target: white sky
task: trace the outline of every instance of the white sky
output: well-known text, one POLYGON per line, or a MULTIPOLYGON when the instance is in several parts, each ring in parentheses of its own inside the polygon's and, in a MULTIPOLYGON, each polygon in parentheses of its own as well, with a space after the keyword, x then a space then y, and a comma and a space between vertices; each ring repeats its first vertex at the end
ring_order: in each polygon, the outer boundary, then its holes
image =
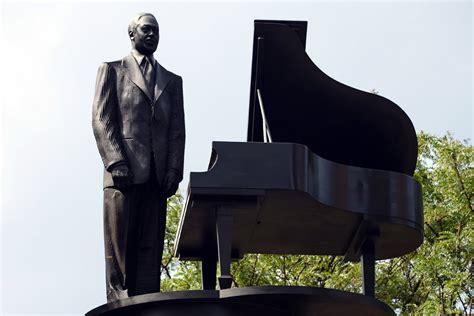
POLYGON ((137 12, 149 11, 155 14, 160 24, 161 39, 156 58, 168 69, 183 76, 184 80, 187 139, 184 180, 180 188, 186 189, 189 172, 206 170, 212 140, 246 141, 253 27, 253 19, 308 20, 307 51, 314 62, 331 77, 350 86, 368 91, 374 88, 400 106, 411 118, 417 130, 440 134, 450 131, 459 139, 472 138, 473 102, 472 57, 473 10, 471 2, 303 2, 179 2, 115 3, 58 3, 26 4, 4 3, 2 7, 2 105, 1 109, 2 173, 1 180, 2 214, 2 305, 0 310, 5 314, 82 314, 105 301, 104 268, 102 232, 102 167, 91 129, 91 111, 96 72, 100 62, 120 59, 129 53, 130 46, 126 31, 129 18, 137 12))

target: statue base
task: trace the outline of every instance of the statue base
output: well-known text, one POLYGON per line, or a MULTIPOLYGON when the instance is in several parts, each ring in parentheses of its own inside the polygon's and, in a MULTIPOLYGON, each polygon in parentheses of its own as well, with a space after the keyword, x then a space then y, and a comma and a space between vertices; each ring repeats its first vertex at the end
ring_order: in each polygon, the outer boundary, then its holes
POLYGON ((374 298, 359 294, 332 289, 303 287, 277 286, 269 286, 265 287, 257 287, 235 288, 217 291, 211 290, 170 292, 154 293, 131 297, 100 306, 88 312, 85 316, 183 316, 195 315, 218 316, 237 316, 272 315, 276 316, 291 315, 303 316, 322 315, 395 315, 392 309, 384 303, 374 298))

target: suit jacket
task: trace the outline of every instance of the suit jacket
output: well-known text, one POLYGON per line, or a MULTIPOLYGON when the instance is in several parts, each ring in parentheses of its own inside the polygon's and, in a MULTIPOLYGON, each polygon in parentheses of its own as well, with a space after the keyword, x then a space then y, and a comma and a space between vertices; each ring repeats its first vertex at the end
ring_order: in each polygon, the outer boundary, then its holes
POLYGON ((92 125, 97 144, 104 166, 104 188, 114 185, 110 170, 112 165, 121 162, 126 163, 132 172, 134 184, 144 183, 149 179, 150 173, 151 159, 154 159, 157 183, 161 186, 167 173, 171 173, 178 182, 182 180, 183 171, 185 133, 183 101, 182 78, 168 71, 157 63, 154 96, 152 100, 139 66, 131 53, 122 60, 101 64, 98 71, 93 107, 93 116, 92 125))

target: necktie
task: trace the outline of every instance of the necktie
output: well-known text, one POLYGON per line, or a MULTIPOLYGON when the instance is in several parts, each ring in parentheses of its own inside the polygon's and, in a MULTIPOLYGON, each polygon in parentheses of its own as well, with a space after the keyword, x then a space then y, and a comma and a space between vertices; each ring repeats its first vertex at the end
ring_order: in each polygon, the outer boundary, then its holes
POLYGON ((144 65, 143 72, 143 73, 148 90, 150 94, 154 99, 154 94, 155 78, 153 66, 151 62, 147 56, 143 60, 144 65))

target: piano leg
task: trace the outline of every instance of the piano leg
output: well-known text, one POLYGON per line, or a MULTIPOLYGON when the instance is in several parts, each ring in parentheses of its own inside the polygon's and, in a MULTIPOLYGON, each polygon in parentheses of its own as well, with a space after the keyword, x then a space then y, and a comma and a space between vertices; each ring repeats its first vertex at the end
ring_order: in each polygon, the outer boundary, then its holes
POLYGON ((216 286, 216 273, 217 257, 216 248, 207 253, 203 256, 201 264, 202 282, 202 286, 203 290, 215 290, 216 286))
POLYGON ((218 278, 219 285, 219 289, 227 289, 231 287, 232 282, 232 278, 230 274, 231 258, 232 234, 232 227, 233 221, 232 210, 228 207, 218 207, 216 211, 216 224, 217 240, 220 274, 218 278))
POLYGON ((375 242, 374 237, 369 235, 364 242, 361 253, 361 258, 363 277, 363 294, 374 298, 375 292, 375 242))

